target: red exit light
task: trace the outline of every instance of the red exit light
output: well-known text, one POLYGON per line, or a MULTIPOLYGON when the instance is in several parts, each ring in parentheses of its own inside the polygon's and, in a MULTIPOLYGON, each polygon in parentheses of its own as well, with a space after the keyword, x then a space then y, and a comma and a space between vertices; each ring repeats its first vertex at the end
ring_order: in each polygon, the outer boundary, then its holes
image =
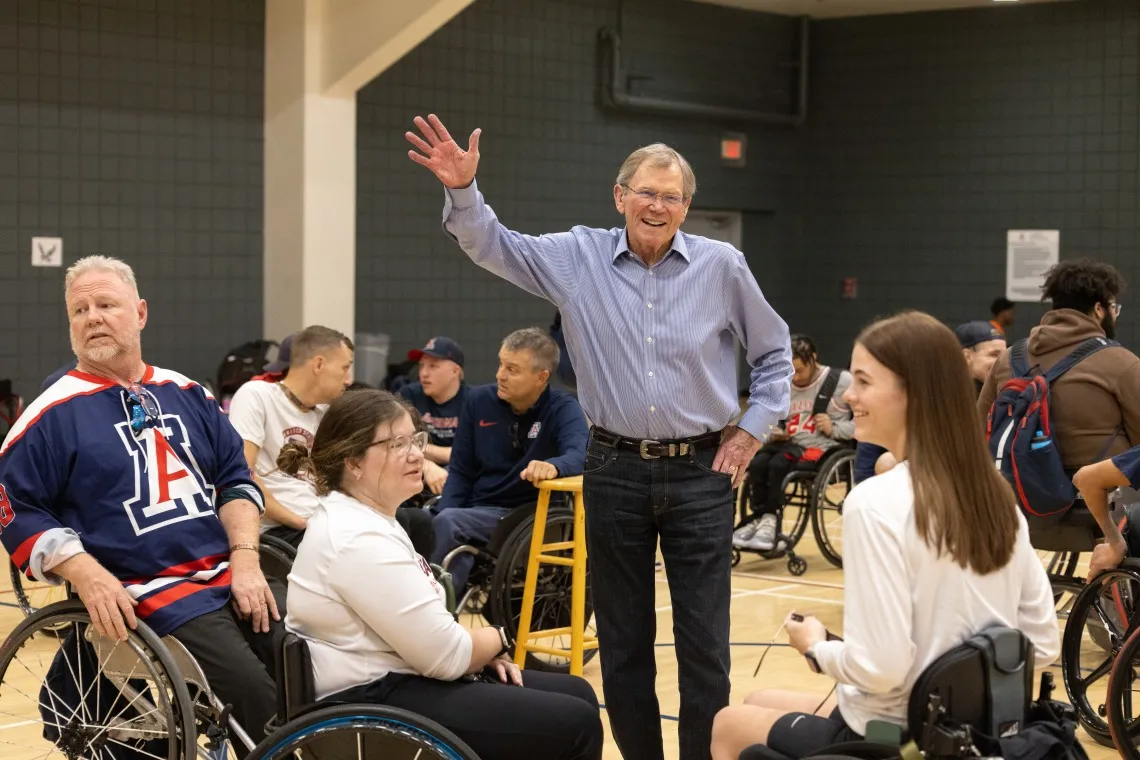
POLYGON ((743 155, 743 144, 741 140, 737 139, 723 139, 721 142, 721 158, 728 160, 740 160, 743 155))

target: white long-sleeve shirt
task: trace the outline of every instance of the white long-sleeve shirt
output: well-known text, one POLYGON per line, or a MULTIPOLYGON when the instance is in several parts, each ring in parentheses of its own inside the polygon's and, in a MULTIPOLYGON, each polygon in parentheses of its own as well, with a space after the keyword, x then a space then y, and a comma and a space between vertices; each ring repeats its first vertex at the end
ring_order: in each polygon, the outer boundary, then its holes
POLYGON ((823 672, 837 680, 838 706, 845 721, 852 730, 864 735, 868 720, 883 720, 906 727, 909 693, 920 674, 936 659, 988 625, 999 623, 1022 630, 1035 648, 1035 668, 1045 668, 1060 656, 1060 638, 1052 591, 1044 568, 1029 540, 1027 524, 1021 513, 1014 555, 1004 568, 983 577, 960 566, 944 551, 941 557, 920 538, 915 528, 913 488, 908 466, 905 462, 886 473, 861 483, 849 493, 844 503, 845 641, 818 642, 811 650, 823 672))
POLYGON ((308 641, 314 669, 316 695, 319 699, 351 687, 370 683, 390 673, 411 673, 443 680, 456 680, 469 668, 472 639, 447 610, 443 588, 437 583, 426 560, 416 553, 409 538, 397 521, 344 494, 335 491, 322 499, 311 518, 288 579, 286 627, 308 641))

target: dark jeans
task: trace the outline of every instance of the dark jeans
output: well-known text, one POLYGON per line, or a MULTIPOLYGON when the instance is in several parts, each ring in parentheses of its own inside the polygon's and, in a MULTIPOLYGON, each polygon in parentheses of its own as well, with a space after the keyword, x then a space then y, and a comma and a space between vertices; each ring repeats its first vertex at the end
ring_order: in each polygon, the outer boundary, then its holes
MULTIPOLYGON (((254 633, 250 621, 238 619, 231 605, 195 618, 172 631, 170 635, 182 643, 198 662, 211 689, 222 703, 232 705, 233 716, 256 744, 265 737, 265 725, 276 712, 277 687, 274 678, 274 652, 277 644, 285 632, 285 586, 275 579, 267 579, 277 602, 281 621, 271 621, 270 633, 254 633)), ((240 741, 232 737, 232 744, 238 757, 248 754, 240 741)))
POLYGON ((447 682, 415 675, 391 674, 375 682, 331 695, 326 701, 361 702, 386 705, 411 711, 436 722, 453 732, 480 757, 492 760, 601 760, 604 735, 598 702, 592 687, 583 679, 568 675, 524 670, 522 688, 500 683, 486 683, 463 680, 447 682))
POLYGON ((614 738, 625 760, 663 760, 660 708, 655 691, 656 662, 655 555, 659 538, 671 599, 680 699, 679 732, 680 760, 709 760, 712 722, 718 710, 729 704, 730 680, 729 626, 733 516, 731 477, 711 471, 716 447, 702 449, 684 457, 643 460, 639 454, 605 447, 592 440, 587 450, 584 481, 588 552, 606 706, 614 738))
MULTIPOLYGON (((511 508, 487 506, 454 507, 441 511, 435 516, 432 526, 437 538, 434 555, 430 557, 432 563, 441 564, 445 556, 457 547, 474 542, 485 543, 491 538, 500 520, 511 512, 511 508)), ((467 584, 467 580, 474 563, 474 555, 464 553, 455 557, 447 569, 452 577, 452 583, 457 596, 462 594, 467 584)))
POLYGON ((750 505, 753 518, 758 518, 766 514, 778 514, 784 495, 782 487, 783 480, 791 471, 804 452, 803 448, 790 442, 783 442, 765 446, 755 456, 749 466, 750 505))

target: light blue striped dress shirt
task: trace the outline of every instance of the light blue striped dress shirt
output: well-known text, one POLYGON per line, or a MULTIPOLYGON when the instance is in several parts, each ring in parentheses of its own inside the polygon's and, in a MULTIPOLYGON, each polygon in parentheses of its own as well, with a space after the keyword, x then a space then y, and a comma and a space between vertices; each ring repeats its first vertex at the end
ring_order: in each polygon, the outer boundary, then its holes
POLYGON ((474 183, 460 190, 445 189, 444 227, 476 264, 532 294, 549 300, 560 310, 567 347, 577 376, 580 403, 593 424, 632 439, 670 440, 721 430, 739 415, 735 346, 739 338, 751 368, 750 407, 738 425, 762 441, 788 412, 792 369, 788 326, 765 300, 742 254, 729 244, 679 232, 669 253, 651 268, 629 250, 624 229, 603 230, 577 226, 570 231, 533 237, 512 231, 503 226, 474 183))

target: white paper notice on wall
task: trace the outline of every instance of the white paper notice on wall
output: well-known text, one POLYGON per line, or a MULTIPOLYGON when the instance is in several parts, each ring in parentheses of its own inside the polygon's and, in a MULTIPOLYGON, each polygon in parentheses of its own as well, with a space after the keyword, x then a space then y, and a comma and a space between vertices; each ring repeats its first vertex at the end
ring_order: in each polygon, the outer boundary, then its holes
POLYGON ((52 237, 33 237, 32 242, 32 265, 39 267, 62 267, 62 253, 63 243, 62 238, 52 237))
POLYGON ((1006 296, 1009 300, 1016 302, 1039 302, 1041 298, 1041 287, 1044 282, 1045 272, 1059 262, 1059 230, 1009 230, 1007 234, 1007 273, 1006 296))

